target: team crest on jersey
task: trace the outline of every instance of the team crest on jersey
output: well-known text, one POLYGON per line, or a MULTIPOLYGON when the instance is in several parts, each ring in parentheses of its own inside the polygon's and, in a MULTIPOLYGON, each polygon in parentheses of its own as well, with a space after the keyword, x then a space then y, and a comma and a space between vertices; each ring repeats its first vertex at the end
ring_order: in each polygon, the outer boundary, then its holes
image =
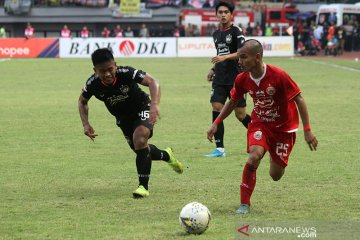
POLYGON ((129 87, 126 85, 122 86, 121 85, 120 91, 124 94, 128 93, 129 91, 129 87))
POLYGON ((229 44, 232 42, 232 35, 230 34, 229 33, 226 37, 226 43, 229 44))
POLYGON ((274 87, 270 86, 266 89, 266 92, 267 94, 272 96, 273 95, 275 94, 276 90, 274 87))
POLYGON ((260 131, 256 131, 254 134, 254 138, 257 140, 261 140, 262 136, 262 132, 260 131))
POLYGON ((265 95, 264 91, 260 90, 258 91, 256 91, 256 97, 264 97, 265 95))

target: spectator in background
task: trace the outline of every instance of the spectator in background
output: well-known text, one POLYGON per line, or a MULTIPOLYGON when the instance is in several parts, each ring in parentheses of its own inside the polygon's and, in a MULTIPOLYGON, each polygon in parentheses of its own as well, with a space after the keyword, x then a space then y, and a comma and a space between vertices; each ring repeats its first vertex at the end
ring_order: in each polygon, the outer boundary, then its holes
POLYGON ((303 26, 302 29, 302 33, 301 37, 304 44, 306 48, 308 48, 310 40, 310 27, 308 23, 304 20, 302 26, 303 26))
POLYGON ((253 28, 250 23, 249 21, 247 28, 246 29, 246 35, 248 36, 252 36, 253 32, 253 28))
POLYGON ((294 44, 296 50, 299 39, 299 26, 298 22, 295 22, 293 26, 292 32, 293 31, 292 35, 294 38, 294 44))
POLYGON ((113 32, 113 37, 115 37, 119 38, 123 37, 123 30, 119 24, 117 25, 116 26, 113 32))
POLYGON ((271 23, 268 23, 265 30, 265 36, 273 36, 272 28, 270 24, 271 23))
POLYGON ((146 28, 146 24, 143 23, 139 32, 139 37, 149 37, 149 31, 147 27, 146 28))
POLYGON ((173 37, 177 37, 176 38, 180 37, 180 30, 178 26, 176 25, 175 25, 173 33, 173 37))
POLYGON ((35 30, 30 23, 27 23, 27 26, 24 32, 24 35, 26 39, 29 39, 34 37, 35 30))
POLYGON ((67 25, 64 25, 61 31, 61 37, 64 38, 70 38, 71 36, 71 31, 68 27, 67 25))
POLYGON ((185 30, 185 35, 186 37, 190 37, 193 36, 194 28, 193 30, 193 25, 190 23, 189 22, 185 30))
POLYGON ((314 31, 314 35, 315 39, 320 40, 321 40, 321 39, 323 32, 323 26, 319 24, 315 29, 314 31))
POLYGON ((197 37, 201 35, 201 32, 198 26, 194 24, 193 27, 193 36, 197 37))
POLYGON ((343 27, 345 32, 345 41, 344 50, 347 51, 351 51, 352 49, 353 39, 353 35, 354 27, 351 20, 347 20, 347 21, 343 27))
POLYGON ((337 31, 337 37, 339 41, 339 49, 338 54, 343 54, 344 50, 344 46, 345 42, 344 33, 342 26, 339 26, 338 30, 337 31))
POLYGON ((333 23, 332 22, 329 28, 328 27, 327 39, 328 41, 332 39, 334 37, 335 33, 335 24, 333 23))
POLYGON ((263 36, 263 32, 261 27, 262 26, 258 25, 256 27, 256 36, 263 36))
POLYGON ((325 55, 331 55, 336 56, 338 52, 337 50, 338 48, 338 41, 337 39, 333 34, 332 37, 328 39, 327 46, 325 48, 325 55))
POLYGON ((321 43, 322 49, 326 49, 325 48, 327 44, 327 38, 329 26, 328 26, 327 22, 324 22, 323 25, 323 31, 321 37, 321 43))
POLYGON ((104 30, 101 32, 101 37, 107 38, 110 37, 111 32, 110 31, 106 26, 102 29, 104 30))
POLYGON ((212 24, 208 23, 204 30, 205 37, 206 36, 212 36, 213 31, 212 30, 211 25, 212 24))
POLYGON ((134 37, 134 33, 131 27, 129 25, 127 28, 123 33, 124 37, 134 37))
POLYGON ((300 39, 297 43, 297 53, 301 55, 302 56, 306 55, 306 50, 305 46, 301 40, 300 39))
POLYGON ((89 32, 86 26, 84 26, 81 31, 80 34, 81 38, 88 38, 89 36, 89 32))
POLYGON ((355 51, 359 51, 360 49, 360 25, 358 20, 356 20, 354 21, 353 38, 353 50, 355 51))
POLYGON ((6 31, 4 27, 5 26, 0 25, 0 38, 6 38, 6 31))

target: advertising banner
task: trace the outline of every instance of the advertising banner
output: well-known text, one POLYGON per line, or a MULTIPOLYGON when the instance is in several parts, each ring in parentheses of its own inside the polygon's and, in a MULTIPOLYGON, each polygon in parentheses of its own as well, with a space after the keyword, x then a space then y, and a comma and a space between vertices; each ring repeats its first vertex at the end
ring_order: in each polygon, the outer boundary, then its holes
MULTIPOLYGON (((209 57, 216 56, 217 52, 214 45, 212 37, 188 37, 184 38, 178 38, 178 57, 209 57)), ((287 37, 250 37, 257 40, 262 44, 264 51, 264 57, 287 56, 294 56, 294 41, 292 35, 287 37)))
POLYGON ((148 57, 154 58, 161 57, 176 57, 176 38, 90 38, 86 39, 80 38, 66 39, 62 38, 60 41, 60 58, 87 58, 91 56, 92 52, 99 48, 108 48, 112 49, 115 58, 124 57, 137 57, 141 58, 148 57))
POLYGON ((216 52, 215 46, 213 40, 213 38, 209 37, 185 37, 181 38, 178 38, 178 57, 211 57, 216 56, 216 52))
POLYGON ((139 14, 140 12, 140 0, 122 0, 120 3, 120 13, 125 14, 139 14))
POLYGON ((257 40, 262 44, 264 51, 264 56, 267 57, 279 57, 277 56, 286 57, 293 56, 294 54, 294 40, 293 36, 286 36, 282 37, 250 37, 257 40))
POLYGON ((59 40, 56 38, 34 38, 30 39, 20 38, 7 38, 3 39, 0 39, 0 58, 55 58, 59 57, 59 40))

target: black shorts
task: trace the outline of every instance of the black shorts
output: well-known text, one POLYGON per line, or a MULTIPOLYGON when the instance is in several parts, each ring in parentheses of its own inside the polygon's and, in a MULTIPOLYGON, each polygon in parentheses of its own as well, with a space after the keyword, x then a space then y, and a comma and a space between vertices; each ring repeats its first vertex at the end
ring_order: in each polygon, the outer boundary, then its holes
POLYGON ((130 115, 124 116, 116 117, 116 125, 121 128, 121 129, 126 140, 131 148, 134 149, 133 136, 133 134, 136 128, 141 125, 146 127, 146 128, 150 129, 150 134, 149 139, 152 137, 153 133, 153 124, 149 123, 150 104, 145 104, 139 112, 130 115))
MULTIPOLYGON (((214 84, 212 85, 210 101, 211 103, 218 102, 223 104, 224 105, 226 101, 226 100, 230 98, 230 92, 233 86, 231 85, 218 85, 214 84)), ((246 107, 246 95, 245 95, 243 100, 240 100, 237 105, 237 107, 246 107)))

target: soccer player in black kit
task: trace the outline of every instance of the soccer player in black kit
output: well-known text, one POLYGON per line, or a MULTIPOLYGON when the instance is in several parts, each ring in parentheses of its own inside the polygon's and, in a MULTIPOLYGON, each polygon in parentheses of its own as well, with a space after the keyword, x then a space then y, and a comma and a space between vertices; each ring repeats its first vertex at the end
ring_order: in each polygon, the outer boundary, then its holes
MULTIPOLYGON (((212 121, 214 122, 217 117, 220 113, 226 101, 230 96, 230 91, 233 86, 235 78, 239 74, 241 70, 238 64, 239 57, 237 51, 243 44, 245 40, 242 30, 238 27, 233 25, 231 21, 234 5, 229 1, 219 1, 215 8, 217 17, 219 21, 219 29, 213 33, 213 38, 218 55, 212 58, 213 67, 210 70, 207 76, 208 81, 212 81, 212 88, 210 101, 212 105, 212 121)), ((214 136, 216 145, 216 150, 205 156, 210 157, 223 157, 226 155, 224 147, 224 125, 222 122, 218 124, 218 129, 214 136)), ((244 100, 239 102, 234 111, 237 118, 247 128, 248 123, 251 122, 251 117, 246 112, 246 101, 244 100)))
POLYGON ((148 185, 151 169, 152 160, 162 160, 166 162, 178 173, 183 173, 183 166, 175 157, 171 148, 167 148, 163 150, 158 149, 155 145, 148 144, 148 139, 152 137, 153 131, 153 127, 159 116, 160 88, 158 82, 146 72, 127 66, 117 66, 112 53, 108 48, 101 48, 93 52, 91 56, 95 72, 87 81, 83 89, 78 102, 80 116, 84 129, 84 134, 94 141, 97 135, 88 120, 88 101, 93 96, 104 103, 108 110, 116 119, 117 126, 120 127, 130 147, 136 154, 136 166, 138 174, 139 183, 138 187, 133 193, 134 198, 140 198, 149 196, 148 185), (143 91, 138 84, 149 87, 150 96, 143 91))

